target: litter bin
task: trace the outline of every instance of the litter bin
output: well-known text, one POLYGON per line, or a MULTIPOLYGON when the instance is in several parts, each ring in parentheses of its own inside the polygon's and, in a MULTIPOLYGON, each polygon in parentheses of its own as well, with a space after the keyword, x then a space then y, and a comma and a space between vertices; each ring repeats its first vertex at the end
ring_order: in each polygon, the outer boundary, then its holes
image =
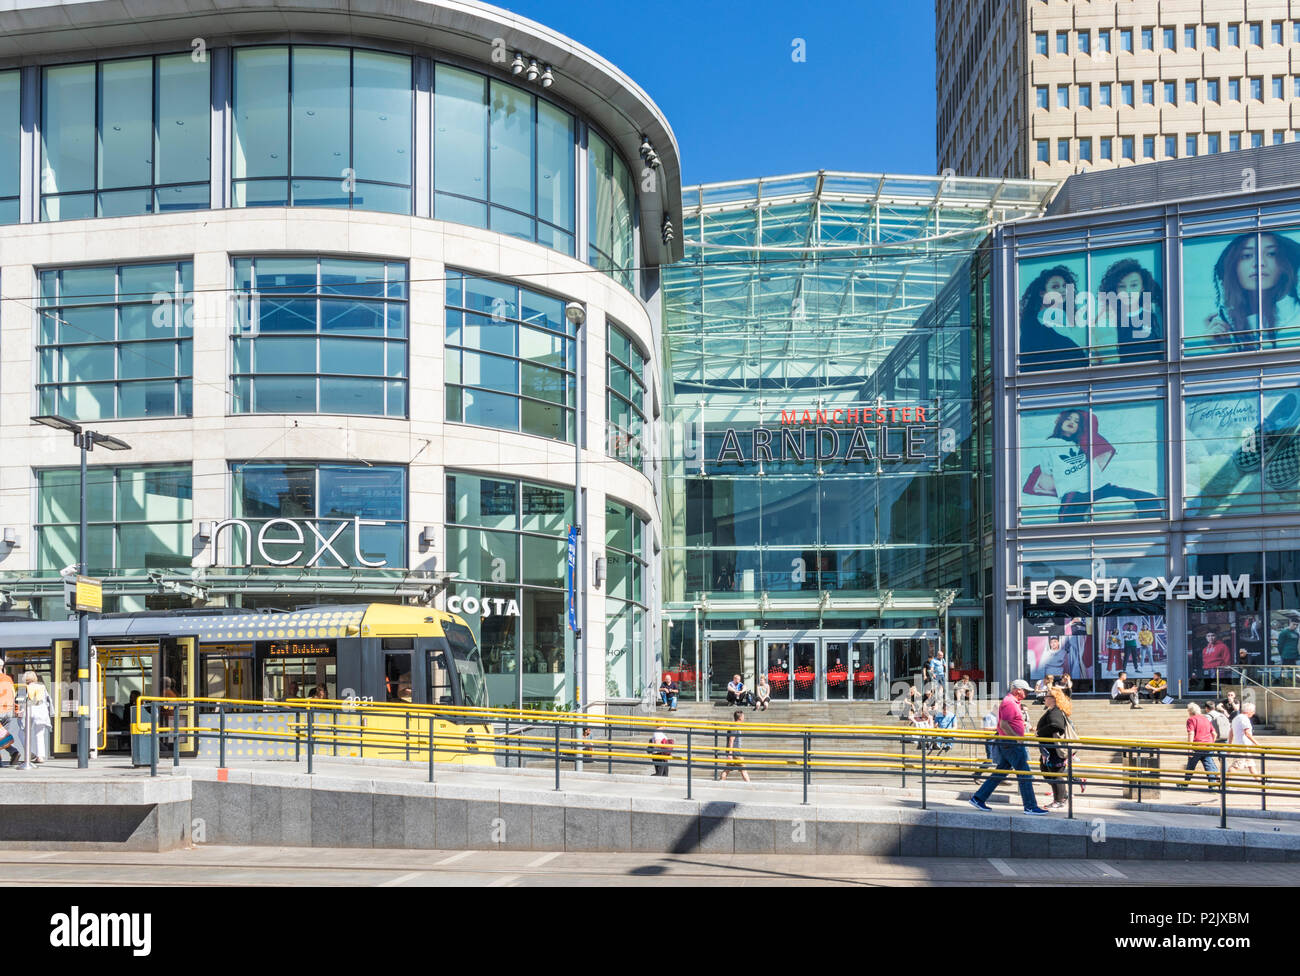
POLYGON ((1159 775, 1159 761, 1156 752, 1147 750, 1127 750, 1122 753, 1123 765, 1130 768, 1124 774, 1124 795, 1126 799, 1157 800, 1160 796, 1160 788, 1153 782, 1159 775))
MULTIPOLYGON (((148 724, 131 724, 131 749, 132 765, 137 767, 150 765, 150 751, 152 743, 152 726, 148 724)), ((160 736, 160 750, 161 748, 161 734, 160 736)))

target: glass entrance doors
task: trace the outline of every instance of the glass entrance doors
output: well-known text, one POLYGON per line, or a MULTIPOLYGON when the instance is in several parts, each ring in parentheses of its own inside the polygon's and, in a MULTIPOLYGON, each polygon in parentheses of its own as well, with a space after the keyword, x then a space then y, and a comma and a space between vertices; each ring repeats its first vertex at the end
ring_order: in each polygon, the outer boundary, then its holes
POLYGON ((890 701, 892 683, 914 681, 937 644, 937 629, 885 630, 760 631, 756 629, 735 631, 708 630, 704 636, 706 672, 709 676, 708 700, 725 700, 728 683, 739 673, 748 691, 754 691, 760 680, 766 680, 773 701, 890 701))

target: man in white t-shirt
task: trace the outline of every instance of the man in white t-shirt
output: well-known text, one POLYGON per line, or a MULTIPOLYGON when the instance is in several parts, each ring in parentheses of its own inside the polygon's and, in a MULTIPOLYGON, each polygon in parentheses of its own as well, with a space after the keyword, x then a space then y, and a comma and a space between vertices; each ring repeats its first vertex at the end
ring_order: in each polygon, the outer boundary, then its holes
MULTIPOLYGON (((1232 721, 1231 730, 1230 744, 1240 746, 1248 745, 1257 747, 1258 743, 1253 734, 1252 720, 1255 713, 1255 706, 1253 702, 1245 702, 1232 721)), ((1256 771, 1252 756, 1242 756, 1233 759, 1230 766, 1231 770, 1242 769, 1253 775, 1256 771)))

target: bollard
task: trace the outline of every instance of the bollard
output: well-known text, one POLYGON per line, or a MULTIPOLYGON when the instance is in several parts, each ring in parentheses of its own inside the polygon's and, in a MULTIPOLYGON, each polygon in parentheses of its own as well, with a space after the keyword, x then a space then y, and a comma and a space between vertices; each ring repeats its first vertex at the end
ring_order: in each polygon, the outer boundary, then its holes
POLYGON ((688 728, 687 733, 686 771, 687 783, 687 800, 692 799, 692 730, 688 728))
POLYGON ((310 776, 313 772, 314 738, 313 729, 313 711, 309 706, 306 710, 307 754, 307 771, 310 776))
POLYGON ((151 721, 151 733, 150 762, 151 776, 156 777, 159 753, 159 740, 158 717, 156 706, 154 702, 149 702, 151 721))
POLYGON ((1226 816, 1226 796, 1227 768, 1226 754, 1220 752, 1220 774, 1219 778, 1220 788, 1220 828, 1227 829, 1226 816))
POLYGON ((554 738, 555 772, 555 790, 560 791, 560 726, 558 722, 554 726, 555 733, 554 738))
POLYGON ((1067 780, 1068 784, 1067 803, 1067 819, 1073 819, 1073 788, 1074 784, 1073 769, 1073 749, 1067 749, 1067 780))
POLYGON ((808 805, 809 771, 809 761, 810 733, 806 731, 803 734, 803 805, 808 805))
POLYGON ((219 730, 219 768, 225 768, 226 764, 225 713, 223 704, 218 704, 219 730))
POLYGON ((927 773, 928 737, 923 735, 921 739, 921 790, 922 794, 921 799, 921 807, 923 810, 927 809, 927 773))
POLYGON ((429 757, 428 772, 428 782, 434 783, 435 753, 435 746, 434 742, 435 730, 435 715, 429 715, 428 752, 429 757))

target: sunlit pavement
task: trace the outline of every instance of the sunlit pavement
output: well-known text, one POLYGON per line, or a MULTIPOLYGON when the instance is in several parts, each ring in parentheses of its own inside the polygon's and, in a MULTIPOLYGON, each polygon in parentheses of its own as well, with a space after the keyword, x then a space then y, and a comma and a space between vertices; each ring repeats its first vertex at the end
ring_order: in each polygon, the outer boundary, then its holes
POLYGON ((164 854, 53 852, 4 852, 0 859, 12 884, 23 886, 283 886, 404 887, 458 885, 498 887, 551 886, 753 886, 832 885, 855 886, 1111 886, 1196 885, 1249 870, 1252 885, 1300 885, 1300 864, 1135 861, 1062 860, 991 858, 891 858, 821 855, 679 855, 493 851, 430 851, 203 846, 164 854))

